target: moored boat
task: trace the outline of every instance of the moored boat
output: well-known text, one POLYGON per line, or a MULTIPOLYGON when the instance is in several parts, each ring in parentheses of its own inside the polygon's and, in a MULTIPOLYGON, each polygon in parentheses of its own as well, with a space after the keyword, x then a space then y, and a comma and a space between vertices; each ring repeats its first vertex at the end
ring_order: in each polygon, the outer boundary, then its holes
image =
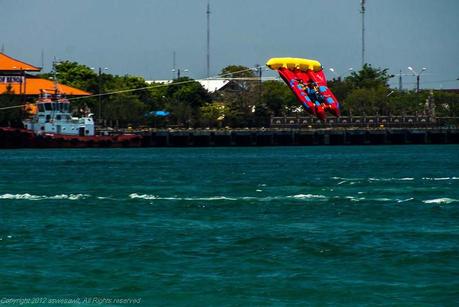
POLYGON ((85 111, 82 117, 73 117, 70 111, 70 102, 56 91, 52 94, 43 91, 35 104, 28 104, 25 108, 30 115, 23 123, 25 128, 21 129, 17 128, 0 128, 0 147, 7 148, 19 148, 23 147, 32 148, 75 148, 98 147, 140 147, 142 138, 140 135, 130 134, 100 135, 95 135, 95 126, 93 117, 89 110, 85 111))

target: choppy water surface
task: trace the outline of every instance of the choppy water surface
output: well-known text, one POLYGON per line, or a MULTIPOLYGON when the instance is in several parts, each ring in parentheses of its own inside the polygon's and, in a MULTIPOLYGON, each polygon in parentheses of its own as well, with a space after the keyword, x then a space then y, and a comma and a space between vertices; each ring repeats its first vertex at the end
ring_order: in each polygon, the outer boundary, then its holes
POLYGON ((219 305, 392 304, 456 305, 459 300, 459 145, 445 146, 316 147, 165 149, 17 150, 0 151, 0 298, 46 297, 51 298, 101 297, 114 298, 141 298, 144 304, 219 305))

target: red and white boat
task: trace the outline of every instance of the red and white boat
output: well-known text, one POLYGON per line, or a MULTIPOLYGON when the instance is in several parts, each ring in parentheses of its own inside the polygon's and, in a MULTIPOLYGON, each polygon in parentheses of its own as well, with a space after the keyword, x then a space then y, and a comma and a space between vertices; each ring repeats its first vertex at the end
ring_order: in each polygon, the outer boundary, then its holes
POLYGON ((15 148, 21 147, 32 148, 75 148, 98 147, 139 147, 143 144, 141 135, 131 134, 96 135, 94 120, 92 114, 88 112, 82 117, 73 117, 70 112, 70 104, 69 100, 60 95, 57 90, 52 95, 43 91, 34 105, 27 105, 28 111, 31 116, 23 121, 25 129, 11 128, 0 128, 0 147, 15 148))

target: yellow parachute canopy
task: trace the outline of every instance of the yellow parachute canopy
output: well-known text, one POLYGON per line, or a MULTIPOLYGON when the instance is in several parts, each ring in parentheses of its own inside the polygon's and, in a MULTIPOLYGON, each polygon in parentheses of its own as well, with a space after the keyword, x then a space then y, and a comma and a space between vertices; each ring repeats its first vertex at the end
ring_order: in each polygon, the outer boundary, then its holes
POLYGON ((298 69, 303 71, 312 70, 316 72, 322 70, 322 66, 319 61, 309 59, 297 58, 287 57, 282 58, 270 58, 266 64, 270 69, 277 70, 280 68, 286 68, 291 70, 298 69))

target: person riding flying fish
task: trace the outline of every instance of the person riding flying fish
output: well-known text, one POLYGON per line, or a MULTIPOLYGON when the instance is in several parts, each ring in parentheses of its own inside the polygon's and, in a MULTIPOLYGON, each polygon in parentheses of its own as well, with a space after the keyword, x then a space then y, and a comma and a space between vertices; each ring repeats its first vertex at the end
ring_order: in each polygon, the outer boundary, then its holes
POLYGON ((320 93, 317 84, 313 81, 309 81, 305 90, 310 99, 314 102, 315 105, 319 105, 323 103, 324 102, 324 98, 320 93))
POLYGON ((330 113, 338 118, 340 115, 340 104, 334 95, 328 87, 322 65, 318 61, 314 60, 299 58, 286 57, 282 58, 272 58, 267 61, 266 65, 270 68, 277 71, 282 79, 290 88, 293 93, 297 98, 299 102, 303 104, 308 112, 322 120, 326 120, 326 113, 330 113))

